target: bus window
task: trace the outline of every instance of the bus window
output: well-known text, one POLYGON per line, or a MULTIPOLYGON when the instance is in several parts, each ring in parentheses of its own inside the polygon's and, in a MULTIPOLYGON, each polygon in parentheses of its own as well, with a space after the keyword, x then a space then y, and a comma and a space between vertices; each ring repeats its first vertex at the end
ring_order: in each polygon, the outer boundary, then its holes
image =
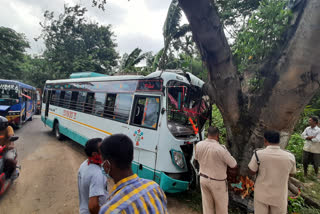
POLYGON ((157 127, 158 120, 160 108, 160 98, 158 97, 141 96, 137 96, 135 103, 134 109, 134 113, 132 117, 132 123, 133 125, 142 126, 147 128, 151 128, 156 129, 157 127))
POLYGON ((66 91, 64 99, 64 103, 63 107, 68 108, 70 107, 70 104, 72 91, 66 91))
POLYGON ((65 94, 65 91, 61 91, 60 96, 59 102, 58 106, 63 107, 65 94))
POLYGON ((76 110, 77 106, 78 96, 79 96, 79 92, 75 91, 73 91, 71 95, 70 108, 70 109, 75 110, 76 110))
POLYGON ((132 103, 132 94, 118 94, 116 99, 115 110, 114 108, 115 119, 119 121, 127 123, 129 118, 129 115, 132 103))
POLYGON ((109 118, 114 118, 114 110, 116 98, 116 94, 107 94, 106 103, 104 111, 104 117, 109 118))
POLYGON ((91 114, 93 109, 94 97, 94 93, 90 92, 87 93, 86 102, 84 108, 84 112, 87 113, 91 114))
POLYGON ((76 106, 76 110, 82 112, 84 111, 84 107, 86 99, 87 93, 85 92, 79 92, 78 101, 78 102, 76 106))
POLYGON ((51 95, 50 102, 48 102, 52 105, 55 105, 57 98, 56 91, 54 90, 52 90, 51 95))
POLYGON ((47 90, 46 88, 43 95, 43 100, 42 98, 44 105, 46 103, 47 95, 47 90))
POLYGON ((104 111, 104 107, 106 98, 106 94, 104 93, 95 93, 95 104, 94 115, 101 117, 103 117, 104 111))

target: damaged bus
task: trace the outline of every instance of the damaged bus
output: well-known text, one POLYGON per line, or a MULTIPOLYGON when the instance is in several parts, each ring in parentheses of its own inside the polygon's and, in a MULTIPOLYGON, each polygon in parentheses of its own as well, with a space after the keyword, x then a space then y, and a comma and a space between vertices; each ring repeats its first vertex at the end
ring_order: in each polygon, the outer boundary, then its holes
POLYGON ((165 192, 174 193, 187 190, 196 177, 191 162, 194 144, 202 139, 204 124, 209 114, 207 97, 202 92, 203 81, 191 74, 178 71, 157 71, 147 76, 104 76, 94 73, 85 73, 73 74, 70 79, 47 81, 44 90, 41 116, 43 123, 52 128, 58 140, 65 136, 83 145, 91 138, 98 137, 102 138, 117 133, 123 133, 129 136, 134 142, 134 159, 132 167, 133 171, 141 177, 156 181, 165 192))

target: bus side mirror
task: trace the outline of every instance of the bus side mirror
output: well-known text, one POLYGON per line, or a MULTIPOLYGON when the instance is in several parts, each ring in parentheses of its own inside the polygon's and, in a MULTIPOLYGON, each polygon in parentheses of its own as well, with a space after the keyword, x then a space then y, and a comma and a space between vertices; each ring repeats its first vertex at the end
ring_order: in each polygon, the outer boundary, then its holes
POLYGON ((161 109, 161 114, 163 115, 165 112, 166 111, 164 107, 161 109))

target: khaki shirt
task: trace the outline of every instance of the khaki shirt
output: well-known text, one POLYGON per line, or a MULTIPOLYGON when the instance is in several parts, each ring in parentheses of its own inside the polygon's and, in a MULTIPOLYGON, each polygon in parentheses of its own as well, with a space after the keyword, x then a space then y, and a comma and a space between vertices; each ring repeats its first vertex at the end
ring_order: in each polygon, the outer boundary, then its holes
POLYGON ((307 127, 301 135, 302 138, 305 139, 305 144, 303 150, 309 152, 317 154, 320 154, 320 128, 316 126, 313 129, 310 125, 309 127, 307 127), (316 137, 311 140, 306 140, 307 137, 311 137, 312 136, 316 137))
POLYGON ((237 163, 236 161, 224 146, 219 144, 220 143, 215 140, 211 139, 206 139, 206 140, 199 142, 196 146, 195 155, 195 159, 199 161, 200 167, 200 173, 202 173, 212 178, 222 180, 227 178, 227 166, 231 167, 232 168, 236 167, 237 163))
MULTIPOLYGON (((287 205, 288 191, 288 186, 289 174, 296 174, 296 164, 294 155, 286 151, 281 149, 280 146, 268 146, 267 148, 257 151, 257 154, 260 161, 260 165, 259 170, 255 184, 255 190, 254 194, 255 200, 259 201, 272 206, 282 207, 287 205)), ((255 154, 253 154, 252 158, 248 166, 251 171, 257 172, 258 166, 255 154)))
POLYGON ((0 146, 5 146, 3 145, 9 146, 11 142, 9 141, 9 137, 14 135, 14 132, 12 127, 10 126, 9 126, 4 130, 0 131, 0 146))

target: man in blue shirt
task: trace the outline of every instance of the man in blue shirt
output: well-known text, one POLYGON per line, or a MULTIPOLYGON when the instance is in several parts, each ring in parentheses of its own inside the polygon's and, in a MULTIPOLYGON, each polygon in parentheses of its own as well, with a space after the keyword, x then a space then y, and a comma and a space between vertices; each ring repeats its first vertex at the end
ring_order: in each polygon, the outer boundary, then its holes
POLYGON ((80 167, 78 173, 78 178, 79 200, 79 214, 98 214, 101 206, 106 202, 107 192, 107 179, 102 173, 100 165, 102 163, 100 154, 98 149, 100 144, 101 144, 102 140, 101 138, 95 138, 88 140, 85 146, 85 152, 88 157, 88 159, 83 162, 80 167))
POLYGON ((128 214, 138 213, 142 214, 147 213, 154 214, 152 213, 167 214, 167 203, 165 194, 160 188, 158 184, 153 181, 139 178, 137 175, 132 172, 131 166, 133 159, 133 143, 128 136, 121 134, 115 134, 104 139, 100 149, 103 161, 102 166, 107 175, 113 179, 115 184, 108 199, 108 201, 101 209, 99 213, 102 214, 117 214, 115 213, 128 214))

